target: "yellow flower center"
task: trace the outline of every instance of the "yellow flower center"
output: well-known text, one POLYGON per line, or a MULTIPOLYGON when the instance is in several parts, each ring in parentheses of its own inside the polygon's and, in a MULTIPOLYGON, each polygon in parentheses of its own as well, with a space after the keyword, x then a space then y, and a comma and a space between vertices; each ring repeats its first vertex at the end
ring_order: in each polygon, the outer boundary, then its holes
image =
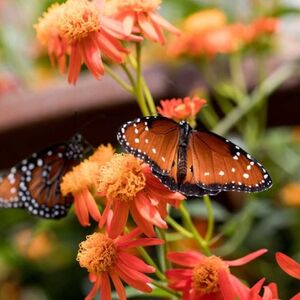
POLYGON ((56 3, 49 7, 47 11, 43 13, 42 17, 38 18, 38 23, 34 25, 34 27, 37 33, 37 37, 39 41, 43 46, 47 46, 50 39, 54 37, 59 35, 58 22, 58 21, 61 17, 63 12, 63 5, 60 5, 56 3))
POLYGON ((68 0, 64 5, 64 13, 63 18, 60 18, 59 23, 59 28, 62 36, 66 38, 70 43, 76 41, 80 40, 88 36, 90 33, 98 31, 100 28, 100 12, 96 5, 91 2, 87 0, 68 0))
POLYGON ((193 270, 192 281, 192 285, 195 290, 201 293, 206 294, 217 292, 219 291, 219 269, 225 269, 228 271, 227 265, 219 258, 215 256, 211 256, 203 259, 193 270))
POLYGON ((99 182, 98 187, 98 191, 105 194, 109 199, 114 199, 127 202, 133 200, 138 192, 142 190, 145 186, 146 182, 145 176, 142 171, 142 163, 133 156, 129 154, 115 154, 113 158, 110 161, 100 168, 99 182))
POLYGON ((99 171, 99 167, 100 167, 97 163, 86 160, 76 166, 62 178, 62 181, 60 185, 62 195, 65 196, 69 194, 69 193, 76 194, 84 190, 84 189, 88 189, 96 185, 98 177, 99 171))
POLYGON ((85 241, 81 242, 79 246, 79 252, 78 250, 77 260, 82 268, 87 268, 88 272, 96 275, 100 275, 103 272, 109 271, 115 264, 117 254, 117 250, 113 240, 104 235, 100 233, 96 232, 91 235, 87 236, 85 241))
POLYGON ((123 10, 130 11, 137 11, 135 12, 144 11, 153 11, 159 8, 160 4, 161 4, 161 0, 110 0, 112 1, 108 1, 108 4, 115 8, 118 11, 125 11, 123 10))

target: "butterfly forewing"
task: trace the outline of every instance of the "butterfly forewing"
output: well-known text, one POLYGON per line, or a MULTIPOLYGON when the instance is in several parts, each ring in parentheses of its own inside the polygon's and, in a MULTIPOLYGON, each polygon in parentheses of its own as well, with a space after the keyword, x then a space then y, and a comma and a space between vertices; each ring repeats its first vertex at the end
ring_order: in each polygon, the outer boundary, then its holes
POLYGON ((75 135, 69 142, 55 145, 41 151, 32 155, 11 169, 11 171, 4 177, 0 183, 0 207, 24 207, 31 213, 40 217, 57 219, 65 216, 72 202, 71 198, 62 196, 60 190, 60 183, 63 176, 74 166, 79 163, 88 145, 80 135, 75 135))
POLYGON ((155 172, 164 176, 172 176, 176 181, 177 165, 177 150, 178 146, 180 129, 176 123, 168 119, 157 117, 147 117, 143 118, 139 118, 123 125, 120 129, 117 136, 120 143, 125 150, 146 161, 152 168, 155 172))
POLYGON ((246 152, 238 146, 223 138, 213 133, 201 131, 192 131, 190 135, 187 151, 187 168, 191 164, 193 172, 193 178, 192 182, 205 189, 212 191, 231 190, 251 192, 261 191, 271 186, 272 183, 269 175, 259 162, 253 158, 246 152))

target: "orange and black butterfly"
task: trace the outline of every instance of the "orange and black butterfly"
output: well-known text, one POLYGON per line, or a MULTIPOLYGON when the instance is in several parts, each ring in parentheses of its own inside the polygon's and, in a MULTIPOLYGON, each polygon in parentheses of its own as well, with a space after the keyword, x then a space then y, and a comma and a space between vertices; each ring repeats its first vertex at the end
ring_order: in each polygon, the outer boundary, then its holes
POLYGON ((209 131, 197 130, 192 129, 187 122, 183 121, 179 123, 167 118, 159 116, 134 119, 124 124, 119 130, 117 136, 119 142, 124 150, 143 160, 150 165, 154 175, 159 178, 161 182, 172 190, 180 192, 188 196, 202 196, 206 194, 213 195, 223 191, 259 192, 271 187, 272 181, 268 173, 261 163, 259 162, 248 153, 228 140, 209 131))
POLYGON ((26 209, 32 214, 43 218, 54 219, 58 219, 63 217, 67 214, 68 210, 71 205, 73 200, 71 196, 63 197, 60 191, 60 183, 63 176, 76 165, 77 165, 86 153, 92 151, 92 147, 80 134, 76 134, 67 142, 54 145, 33 154, 10 169, 4 176, 0 176, 0 208, 22 208, 26 209))

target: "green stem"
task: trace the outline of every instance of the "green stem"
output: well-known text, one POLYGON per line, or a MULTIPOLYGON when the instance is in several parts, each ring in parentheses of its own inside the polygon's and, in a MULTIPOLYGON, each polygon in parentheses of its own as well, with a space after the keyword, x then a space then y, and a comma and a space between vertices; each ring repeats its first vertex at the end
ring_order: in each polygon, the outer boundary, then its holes
POLYGON ((144 78, 142 78, 143 88, 144 88, 144 92, 147 102, 149 108, 152 116, 157 114, 155 103, 153 99, 152 95, 148 86, 144 78))
POLYGON ((205 205, 207 209, 208 215, 208 226, 205 238, 206 242, 209 243, 212 237, 214 228, 214 218, 212 204, 209 196, 207 195, 206 195, 203 197, 205 205))
POLYGON ((129 69, 126 64, 127 63, 123 63, 122 65, 121 63, 121 66, 127 76, 127 77, 133 88, 135 88, 135 81, 132 74, 131 73, 129 69))
POLYGON ((136 94, 137 100, 140 106, 142 112, 144 116, 149 116, 150 114, 145 101, 143 90, 143 81, 141 63, 141 53, 142 47, 141 43, 136 43, 136 59, 137 63, 136 70, 136 94))
POLYGON ((119 75, 114 72, 114 70, 107 65, 105 65, 105 70, 111 77, 112 78, 124 89, 131 94, 135 95, 134 94, 134 91, 132 87, 123 80, 119 75))
POLYGON ((189 213, 184 202, 181 202, 180 207, 179 205, 179 210, 182 216, 183 220, 184 221, 191 232, 192 233, 195 240, 206 256, 207 255, 211 255, 211 252, 205 239, 203 239, 195 227, 192 221, 189 213))
POLYGON ((140 247, 138 247, 138 251, 139 251, 141 255, 147 263, 155 268, 155 273, 158 278, 163 281, 166 281, 166 278, 164 274, 160 271, 158 266, 157 265, 153 260, 151 257, 144 248, 140 247))
MULTIPOLYGON (((160 259, 159 259, 162 272, 165 272, 168 267, 168 260, 166 259, 167 255, 167 244, 166 242, 163 244, 158 246, 158 255, 160 259)), ((166 240, 166 235, 164 230, 157 228, 157 234, 158 238, 163 239, 165 242, 166 240)))
POLYGON ((181 299, 181 294, 173 290, 161 283, 157 281, 153 280, 152 281, 151 283, 158 288, 165 291, 173 296, 174 296, 179 299, 181 299))
POLYGON ((192 238, 193 236, 193 234, 187 230, 182 226, 175 221, 172 217, 168 216, 166 218, 167 223, 173 227, 176 231, 180 233, 184 236, 188 238, 192 238))
POLYGON ((220 121, 218 125, 214 128, 214 132, 218 134, 223 135, 227 133, 240 119, 255 107, 262 101, 263 101, 281 85, 285 81, 294 74, 295 70, 296 70, 296 66, 284 65, 271 74, 261 85, 254 90, 249 101, 245 101, 236 108, 229 113, 224 119, 220 121))

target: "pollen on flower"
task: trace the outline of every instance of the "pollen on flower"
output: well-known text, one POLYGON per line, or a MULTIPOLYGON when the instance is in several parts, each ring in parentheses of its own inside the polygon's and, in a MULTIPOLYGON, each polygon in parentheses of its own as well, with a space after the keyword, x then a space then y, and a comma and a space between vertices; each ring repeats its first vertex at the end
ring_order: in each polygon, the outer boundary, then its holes
POLYGON ((78 250, 77 260, 82 268, 87 268, 88 272, 95 275, 99 275, 103 272, 109 271, 114 265, 116 260, 117 252, 116 246, 112 239, 98 232, 91 235, 87 236, 85 241, 81 242, 79 246, 79 252, 78 250))
POLYGON ((146 183, 146 179, 143 173, 142 163, 138 160, 132 155, 128 154, 115 154, 113 158, 110 161, 100 168, 99 177, 98 188, 98 192, 103 193, 110 199, 116 199, 127 202, 133 200, 138 192, 145 188, 146 183))
POLYGON ((99 165, 90 161, 86 160, 76 166, 69 172, 64 176, 60 185, 61 191, 63 196, 70 194, 68 193, 76 194, 80 192, 85 189, 89 188, 96 184, 99 170, 99 165))
POLYGON ((218 257, 214 256, 210 256, 203 259, 193 270, 192 281, 192 285, 195 290, 203 294, 214 293, 219 291, 219 269, 225 269, 229 271, 228 266, 218 257))
POLYGON ((93 162, 97 162, 97 163, 102 165, 109 161, 113 156, 115 151, 111 144, 106 145, 108 146, 102 145, 100 145, 95 151, 88 159, 89 161, 93 162))
POLYGON ((89 33, 98 31, 100 28, 100 12, 96 5, 91 2, 87 0, 68 0, 65 4, 64 9, 64 13, 63 18, 59 18, 59 28, 62 36, 67 39, 70 43, 76 41, 80 40, 88 36, 89 33))
POLYGON ((61 17, 63 13, 64 5, 61 5, 57 3, 55 3, 49 7, 47 11, 43 13, 42 17, 38 18, 38 23, 34 25, 34 27, 37 33, 37 37, 39 41, 43 46, 47 46, 50 39, 55 35, 59 35, 58 21, 61 17))
POLYGON ((161 0, 112 0, 111 3, 117 10, 127 10, 138 11, 152 11, 158 9, 161 3, 161 0))

